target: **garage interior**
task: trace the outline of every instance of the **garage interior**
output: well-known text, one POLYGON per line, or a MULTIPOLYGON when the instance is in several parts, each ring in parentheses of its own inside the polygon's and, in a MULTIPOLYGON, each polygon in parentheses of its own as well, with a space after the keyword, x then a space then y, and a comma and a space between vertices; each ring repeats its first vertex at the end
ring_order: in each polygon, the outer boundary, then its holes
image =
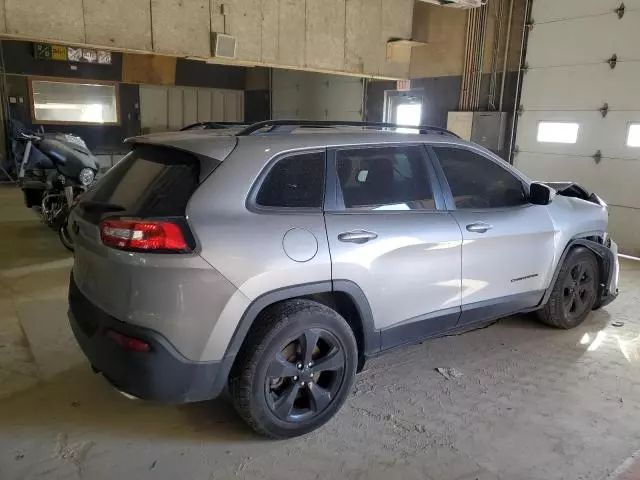
POLYGON ((332 478, 474 480, 564 479, 623 480, 640 479, 640 435, 634 420, 640 416, 640 262, 640 199, 636 185, 640 158, 639 50, 640 0, 458 0, 447 6, 436 0, 68 0, 52 5, 36 0, 0 0, 0 87, 3 125, 0 150, 0 479, 106 479, 120 476, 137 479, 299 479, 332 478), (276 442, 257 437, 236 415, 228 399, 177 406, 127 399, 92 372, 69 329, 67 293, 73 257, 33 211, 25 207, 17 179, 19 164, 12 128, 18 122, 28 129, 82 136, 105 173, 128 153, 125 137, 178 130, 198 122, 249 123, 270 119, 371 121, 444 127, 493 151, 534 180, 573 181, 600 195, 609 206, 609 231, 621 249, 620 297, 573 330, 555 331, 524 315, 501 319, 488 327, 399 349, 368 362, 340 413, 323 428, 299 439, 276 442), (76 119, 62 117, 74 102, 86 105, 104 101, 82 97, 81 87, 108 86, 106 104, 115 105, 112 117, 76 119), (55 84, 71 93, 53 100, 62 106, 40 114, 36 94, 47 95, 42 84, 55 84), (453 368, 463 375, 445 379, 436 368, 453 368), (97 57, 70 57, 78 49, 97 53, 97 57))

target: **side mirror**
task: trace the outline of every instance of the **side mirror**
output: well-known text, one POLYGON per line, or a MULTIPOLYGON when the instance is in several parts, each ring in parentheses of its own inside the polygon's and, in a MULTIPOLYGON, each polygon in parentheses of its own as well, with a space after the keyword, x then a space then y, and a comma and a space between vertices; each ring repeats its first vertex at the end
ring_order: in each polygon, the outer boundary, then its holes
POLYGON ((546 205, 550 204, 552 200, 554 195, 554 191, 549 187, 541 183, 532 183, 530 186, 529 202, 535 205, 546 205))

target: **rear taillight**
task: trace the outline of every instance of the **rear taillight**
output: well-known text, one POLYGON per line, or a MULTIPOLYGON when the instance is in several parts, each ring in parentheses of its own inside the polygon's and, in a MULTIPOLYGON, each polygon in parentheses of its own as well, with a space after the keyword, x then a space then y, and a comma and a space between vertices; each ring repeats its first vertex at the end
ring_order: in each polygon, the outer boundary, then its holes
POLYGON ((100 229, 102 242, 107 246, 118 249, 132 251, 167 252, 189 252, 190 248, 186 241, 181 228, 177 223, 162 221, 109 220, 105 220, 101 224, 100 229))
POLYGON ((132 337, 127 336, 113 330, 108 330, 106 333, 106 337, 108 338, 124 349, 143 353, 149 352, 151 349, 150 345, 146 342, 142 340, 132 337))

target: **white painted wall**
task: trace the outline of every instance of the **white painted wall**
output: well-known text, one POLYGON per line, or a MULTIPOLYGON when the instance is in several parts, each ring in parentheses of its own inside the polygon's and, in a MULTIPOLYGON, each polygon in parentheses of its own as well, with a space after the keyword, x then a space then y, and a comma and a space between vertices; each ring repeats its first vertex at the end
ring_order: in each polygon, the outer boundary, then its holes
POLYGON ((533 179, 577 182, 600 195, 610 206, 610 231, 624 252, 640 255, 640 148, 626 146, 628 123, 640 121, 640 0, 625 0, 626 11, 621 20, 613 10, 620 6, 620 0, 533 0, 532 16, 536 24, 530 33, 526 60, 530 68, 524 76, 522 103, 524 112, 519 121, 516 143, 520 151, 515 157, 515 165, 533 179), (575 122, 580 125, 576 144, 541 143, 536 140, 539 121, 575 122), (606 61, 615 53, 618 57, 618 65, 612 70, 606 61), (599 110, 607 102, 610 112, 603 118, 599 110), (597 150, 602 153, 602 160, 597 164, 593 157, 597 150))
POLYGON ((338 76, 298 71, 274 69, 272 79, 272 118, 277 119, 334 120, 343 120, 358 121, 363 119, 363 113, 364 84, 362 79, 351 77, 338 76))

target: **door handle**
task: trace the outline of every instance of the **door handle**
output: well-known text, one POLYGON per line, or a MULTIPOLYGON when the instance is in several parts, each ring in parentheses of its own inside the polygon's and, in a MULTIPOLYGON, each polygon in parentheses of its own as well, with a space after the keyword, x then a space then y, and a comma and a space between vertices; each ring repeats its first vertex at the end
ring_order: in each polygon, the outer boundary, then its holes
POLYGON ((473 223, 466 226, 467 231, 475 233, 485 233, 493 228, 493 226, 489 224, 482 222, 475 222, 477 223, 473 223))
POLYGON ((342 242, 347 242, 351 243, 362 244, 377 238, 378 236, 376 233, 368 231, 360 230, 354 230, 356 231, 343 232, 338 235, 338 240, 342 242))

